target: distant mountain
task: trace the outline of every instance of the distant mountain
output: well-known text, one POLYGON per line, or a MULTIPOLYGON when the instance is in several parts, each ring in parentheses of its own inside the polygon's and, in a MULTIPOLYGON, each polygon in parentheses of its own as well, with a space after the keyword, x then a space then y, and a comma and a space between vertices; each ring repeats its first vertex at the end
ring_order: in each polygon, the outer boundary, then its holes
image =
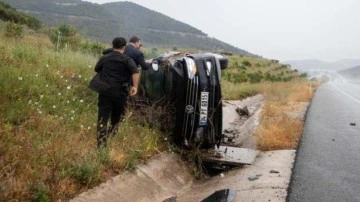
POLYGON ((3 0, 8 4, 17 9, 39 19, 47 26, 57 26, 64 22, 75 26, 80 33, 86 36, 103 42, 108 43, 116 36, 123 36, 128 38, 133 35, 137 35, 143 40, 144 44, 149 46, 173 48, 173 47, 182 48, 192 48, 209 51, 223 51, 246 55, 253 55, 253 54, 216 39, 209 37, 204 33, 198 29, 164 15, 131 2, 118 2, 103 4, 96 4, 77 0, 3 0))
POLYGON ((314 59, 309 59, 307 60, 300 60, 284 61, 283 63, 289 64, 294 68, 298 69, 300 71, 306 72, 312 70, 316 70, 321 69, 331 71, 337 71, 342 70, 353 67, 359 65, 360 65, 360 60, 356 59, 346 59, 340 60, 333 62, 326 62, 314 59))
POLYGON ((355 79, 360 79, 360 65, 358 66, 357 66, 347 69, 339 71, 340 74, 348 78, 355 79))

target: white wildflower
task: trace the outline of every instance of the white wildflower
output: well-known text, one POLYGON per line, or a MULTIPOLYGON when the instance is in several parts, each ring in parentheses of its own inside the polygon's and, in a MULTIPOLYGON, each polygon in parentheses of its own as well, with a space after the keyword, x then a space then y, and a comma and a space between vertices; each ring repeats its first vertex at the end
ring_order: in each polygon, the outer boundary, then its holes
POLYGON ((66 87, 68 88, 66 89, 70 90, 71 89, 71 85, 70 85, 66 87))
POLYGON ((83 103, 83 99, 82 100, 81 98, 80 103, 83 103))
POLYGON ((23 80, 23 77, 18 77, 18 78, 20 81, 23 80))
POLYGON ((55 109, 56 107, 56 105, 54 105, 51 107, 55 109))
POLYGON ((62 93, 58 93, 59 97, 61 94, 62 93))

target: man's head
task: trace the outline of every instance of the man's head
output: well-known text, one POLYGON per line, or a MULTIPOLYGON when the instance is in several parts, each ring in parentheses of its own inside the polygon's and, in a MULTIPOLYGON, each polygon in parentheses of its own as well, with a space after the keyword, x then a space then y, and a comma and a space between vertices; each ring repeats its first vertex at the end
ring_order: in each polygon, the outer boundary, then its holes
POLYGON ((126 43, 126 39, 122 37, 118 37, 114 38, 112 42, 113 48, 114 49, 123 49, 125 47, 126 43))
POLYGON ((133 44, 135 48, 140 49, 142 47, 141 40, 141 39, 136 36, 132 36, 129 41, 133 44))

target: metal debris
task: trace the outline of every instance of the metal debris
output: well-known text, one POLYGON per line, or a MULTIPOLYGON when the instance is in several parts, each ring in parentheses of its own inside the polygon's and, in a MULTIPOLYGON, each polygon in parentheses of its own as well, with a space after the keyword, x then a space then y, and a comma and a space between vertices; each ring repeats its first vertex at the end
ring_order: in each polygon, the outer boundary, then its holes
POLYGON ((208 197, 201 201, 202 202, 232 202, 234 201, 236 196, 236 192, 235 190, 227 189, 222 189, 224 190, 219 190, 215 192, 208 197))
POLYGON ((270 173, 281 173, 278 171, 274 170, 270 170, 270 173))
POLYGON ((178 197, 175 196, 173 197, 171 197, 162 201, 163 202, 176 202, 176 198, 178 197))

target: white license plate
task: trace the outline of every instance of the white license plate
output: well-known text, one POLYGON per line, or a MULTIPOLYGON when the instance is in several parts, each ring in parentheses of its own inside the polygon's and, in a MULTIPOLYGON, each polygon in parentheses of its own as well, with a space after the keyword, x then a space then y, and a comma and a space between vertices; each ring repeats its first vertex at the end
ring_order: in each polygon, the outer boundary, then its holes
POLYGON ((200 113, 199 124, 200 126, 204 126, 207 125, 207 120, 208 108, 209 92, 201 92, 201 100, 200 113))

